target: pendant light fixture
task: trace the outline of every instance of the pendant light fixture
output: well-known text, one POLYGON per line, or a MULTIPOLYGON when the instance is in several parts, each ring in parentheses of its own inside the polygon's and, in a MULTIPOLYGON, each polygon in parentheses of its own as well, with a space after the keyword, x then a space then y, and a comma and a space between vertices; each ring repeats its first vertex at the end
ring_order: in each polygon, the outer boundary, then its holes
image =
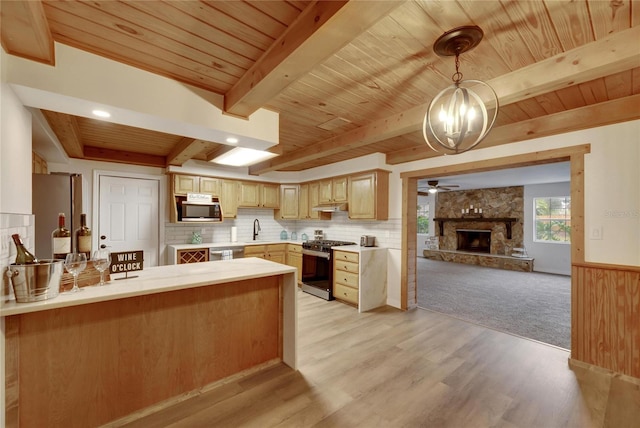
POLYGON ((446 154, 456 154, 465 152, 477 146, 487 135, 491 129, 497 116, 499 106, 496 93, 490 86, 480 80, 462 80, 463 74, 459 71, 460 63, 459 56, 477 46, 483 38, 483 31, 477 26, 464 26, 450 30, 437 39, 433 46, 434 52, 439 56, 455 56, 455 66, 456 72, 452 76, 453 85, 444 89, 433 98, 425 115, 423 126, 423 135, 427 143, 433 150, 446 154))

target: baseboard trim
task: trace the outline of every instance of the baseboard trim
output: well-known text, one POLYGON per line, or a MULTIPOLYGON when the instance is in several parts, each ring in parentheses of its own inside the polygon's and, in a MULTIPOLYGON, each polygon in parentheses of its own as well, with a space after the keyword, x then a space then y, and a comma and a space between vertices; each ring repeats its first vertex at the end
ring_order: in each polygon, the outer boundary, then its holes
POLYGON ((570 357, 568 360, 568 364, 571 369, 577 367, 591 371, 614 378, 614 377, 626 382, 632 383, 632 384, 640 386, 640 379, 622 373, 616 372, 612 370, 598 366, 574 359, 570 357))

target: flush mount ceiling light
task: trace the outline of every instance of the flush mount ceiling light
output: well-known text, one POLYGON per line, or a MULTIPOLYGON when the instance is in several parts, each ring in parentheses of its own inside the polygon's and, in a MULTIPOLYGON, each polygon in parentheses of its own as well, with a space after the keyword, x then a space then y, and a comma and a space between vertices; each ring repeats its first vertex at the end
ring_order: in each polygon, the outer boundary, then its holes
POLYGON ((103 110, 95 109, 92 112, 93 115, 102 118, 107 118, 111 117, 111 114, 108 112, 103 110))
POLYGON ((277 156, 277 154, 275 153, 247 148, 241 147, 236 147, 223 153, 211 160, 211 162, 224 165, 233 166, 247 166, 277 156))
POLYGON ((446 88, 433 98, 425 115, 423 126, 423 135, 426 142, 433 150, 446 154, 456 154, 465 152, 477 146, 487 135, 491 129, 497 116, 499 106, 496 93, 490 86, 480 80, 462 80, 463 75, 459 70, 459 56, 477 46, 483 38, 483 32, 478 26, 464 26, 450 30, 437 39, 433 46, 434 52, 439 56, 455 56, 455 67, 456 71, 452 76, 453 85, 446 88))

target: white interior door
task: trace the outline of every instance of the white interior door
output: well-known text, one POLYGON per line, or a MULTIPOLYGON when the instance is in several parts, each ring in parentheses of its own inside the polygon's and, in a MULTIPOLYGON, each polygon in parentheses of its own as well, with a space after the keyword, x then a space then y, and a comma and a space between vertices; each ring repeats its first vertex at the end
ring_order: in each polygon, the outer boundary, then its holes
POLYGON ((144 267, 158 266, 159 232, 159 184, 157 180, 100 175, 99 192, 98 246, 107 246, 112 252, 135 251, 144 251, 144 267))

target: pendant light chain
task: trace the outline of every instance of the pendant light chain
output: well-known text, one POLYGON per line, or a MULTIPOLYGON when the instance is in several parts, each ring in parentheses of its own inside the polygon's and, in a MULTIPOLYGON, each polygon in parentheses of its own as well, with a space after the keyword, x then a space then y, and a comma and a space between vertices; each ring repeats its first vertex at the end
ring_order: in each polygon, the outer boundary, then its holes
POLYGON ((461 82, 463 78, 463 74, 459 71, 460 64, 459 55, 460 54, 456 53, 455 58, 455 67, 456 71, 457 72, 452 75, 452 80, 457 86, 461 82))

